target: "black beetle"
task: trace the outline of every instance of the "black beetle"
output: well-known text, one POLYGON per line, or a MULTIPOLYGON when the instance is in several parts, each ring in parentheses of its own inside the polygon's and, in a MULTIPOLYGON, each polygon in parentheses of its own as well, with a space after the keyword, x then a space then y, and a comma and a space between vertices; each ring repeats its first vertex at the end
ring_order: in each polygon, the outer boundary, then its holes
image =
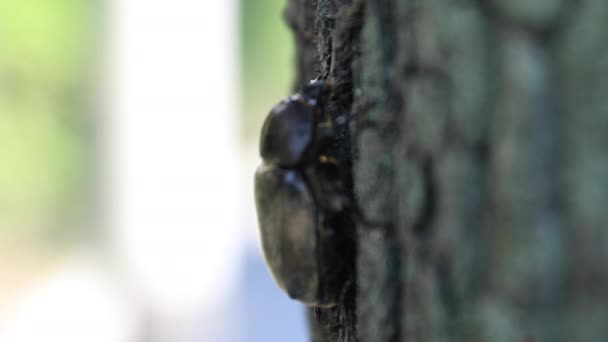
POLYGON ((334 218, 346 208, 339 167, 329 151, 336 144, 333 124, 325 109, 331 91, 326 81, 316 80, 307 85, 300 93, 291 96, 277 104, 270 112, 263 125, 260 142, 260 153, 263 161, 255 173, 255 197, 263 252, 275 281, 291 298, 299 300, 306 304, 321 307, 331 307, 337 304, 348 275, 348 263, 341 247, 344 244, 334 218))

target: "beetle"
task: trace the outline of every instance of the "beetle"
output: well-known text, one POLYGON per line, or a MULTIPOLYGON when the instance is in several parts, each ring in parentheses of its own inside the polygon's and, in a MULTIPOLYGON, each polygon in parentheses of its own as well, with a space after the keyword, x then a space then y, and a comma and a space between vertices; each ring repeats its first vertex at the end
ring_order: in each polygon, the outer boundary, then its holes
POLYGON ((331 154, 332 147, 336 144, 334 124, 326 110, 331 88, 325 80, 315 80, 306 85, 301 92, 284 99, 271 110, 263 124, 260 140, 260 153, 262 161, 255 174, 255 199, 263 254, 275 281, 290 297, 311 306, 324 307, 334 307, 339 301, 340 293, 348 275, 348 259, 345 255, 344 240, 337 222, 346 206, 338 163, 331 154))

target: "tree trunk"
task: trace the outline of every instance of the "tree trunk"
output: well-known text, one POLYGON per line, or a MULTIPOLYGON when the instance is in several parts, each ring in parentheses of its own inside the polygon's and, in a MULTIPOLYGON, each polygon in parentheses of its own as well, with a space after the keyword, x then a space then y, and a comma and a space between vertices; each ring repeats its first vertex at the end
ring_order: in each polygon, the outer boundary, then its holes
POLYGON ((608 200, 608 1, 604 0, 455 0, 291 0, 286 14, 296 36, 298 87, 317 76, 327 77, 335 88, 330 111, 335 118, 345 114, 349 121, 339 158, 344 164, 357 204, 356 227, 351 228, 358 244, 353 285, 340 309, 311 311, 313 341, 608 341, 608 234, 605 209, 608 200))

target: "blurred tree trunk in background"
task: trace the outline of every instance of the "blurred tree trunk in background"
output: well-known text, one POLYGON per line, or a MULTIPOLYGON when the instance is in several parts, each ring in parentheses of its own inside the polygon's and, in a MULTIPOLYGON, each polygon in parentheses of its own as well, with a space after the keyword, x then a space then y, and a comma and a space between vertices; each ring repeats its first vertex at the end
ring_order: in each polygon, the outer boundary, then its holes
POLYGON ((456 0, 291 0, 285 14, 296 35, 298 85, 325 73, 334 85, 333 116, 349 114, 353 157, 352 173, 354 192, 364 219, 357 223, 356 289, 342 314, 313 313, 311 323, 314 341, 358 340, 364 341, 608 341, 608 226, 605 208, 608 202, 608 1, 604 0, 456 0))

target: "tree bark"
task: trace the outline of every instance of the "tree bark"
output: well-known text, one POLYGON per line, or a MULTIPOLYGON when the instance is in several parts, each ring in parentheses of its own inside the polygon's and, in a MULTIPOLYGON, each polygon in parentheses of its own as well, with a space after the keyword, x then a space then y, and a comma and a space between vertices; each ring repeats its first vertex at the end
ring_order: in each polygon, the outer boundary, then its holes
POLYGON ((357 203, 355 225, 349 228, 356 234, 357 248, 352 289, 347 291, 344 306, 333 311, 311 310, 311 325, 313 341, 608 341, 608 269, 604 264, 608 254, 608 232, 604 209, 608 199, 608 1, 603 0, 456 0, 290 0, 286 16, 295 33, 297 52, 297 87, 316 77, 327 77, 335 88, 330 110, 333 117, 346 116, 348 122, 338 154, 357 203))

